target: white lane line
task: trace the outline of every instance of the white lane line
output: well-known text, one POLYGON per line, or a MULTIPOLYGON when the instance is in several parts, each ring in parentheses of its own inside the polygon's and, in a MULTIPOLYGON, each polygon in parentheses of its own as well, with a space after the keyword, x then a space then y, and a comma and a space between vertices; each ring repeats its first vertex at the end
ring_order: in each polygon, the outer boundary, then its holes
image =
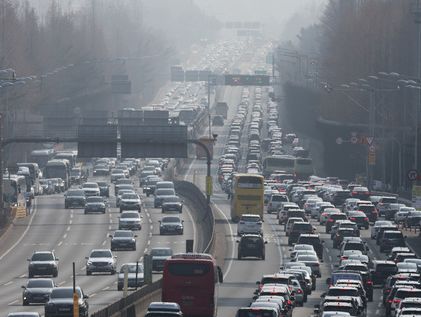
POLYGON ((109 289, 111 287, 108 286, 106 287, 105 287, 101 290, 104 291, 105 291, 109 289))
MULTIPOLYGON (((151 242, 151 240, 148 240, 147 242, 147 246, 150 246, 151 242)), ((146 251, 145 250, 145 252, 146 252, 146 251)))
POLYGON ((378 308, 375 312, 376 315, 379 315, 380 311, 378 308))
POLYGON ((67 238, 67 234, 66 232, 63 236, 63 239, 66 239, 67 238))
POLYGON ((20 278, 25 278, 26 276, 27 275, 23 274, 18 277, 20 278))
POLYGON ((108 228, 110 231, 112 228, 111 224, 108 228))
POLYGON ((213 204, 218 212, 222 215, 226 222, 229 228, 229 232, 231 239, 230 238, 231 246, 231 254, 229 262, 228 260, 228 265, 226 270, 223 276, 224 280, 225 280, 231 268, 235 254, 233 253, 235 252, 234 243, 232 238, 233 236, 233 232, 232 227, 228 219, 221 209, 217 206, 218 205, 213 204))
POLYGON ((80 271, 84 271, 86 268, 86 266, 83 266, 80 270, 80 271))
POLYGON ((104 247, 106 245, 107 241, 105 239, 102 244, 104 247))
MULTIPOLYGON (((38 211, 37 205, 36 207, 35 205, 35 210, 27 226, 27 227, 19 239, 7 250, 0 256, 0 260, 1 260, 11 252, 19 243, 23 240, 27 233, 30 229, 32 225, 33 220, 35 217, 38 211)), ((35 201, 36 203, 36 200, 35 201)))
POLYGON ((73 217, 73 211, 70 215, 71 220, 73 217))
POLYGON ((150 230, 153 230, 153 225, 150 225, 150 230))
POLYGON ((61 282, 60 282, 56 285, 60 286, 65 284, 66 282, 67 281, 63 281, 61 282))
MULTIPOLYGON (((378 302, 378 304, 379 309, 382 305, 381 301, 379 304, 378 302)), ((380 298, 380 300, 381 300, 381 299, 380 298)))
POLYGON ((2 284, 5 286, 6 286, 10 285, 14 283, 13 281, 9 281, 9 282, 2 284))
POLYGON ((89 297, 91 297, 91 298, 97 295, 98 294, 94 293, 92 295, 91 293, 89 297))
POLYGON ((113 222, 112 218, 111 220, 110 218, 110 224, 114 223, 113 222))
MULTIPOLYGON (((196 225, 194 220, 190 212, 187 212, 188 217, 189 217, 192 224, 193 230, 193 236, 196 241, 199 239, 196 239, 198 234, 197 230, 196 229, 196 225)), ((196 243, 194 246, 195 251, 197 252, 196 243)))
POLYGON ((69 225, 66 229, 67 232, 70 231, 70 227, 71 228, 69 225))
POLYGON ((58 244, 59 248, 63 243, 63 241, 60 241, 58 244))
POLYGON ((8 302, 8 306, 10 306, 18 302, 18 300, 15 300, 9 303, 8 302))
MULTIPOLYGON (((149 218, 149 223, 152 224, 152 220, 153 219, 149 218)), ((148 215, 148 217, 149 217, 149 216, 148 215)))
POLYGON ((148 252, 148 248, 145 248, 144 251, 144 253, 147 253, 148 252))
POLYGON ((69 222, 70 226, 71 225, 73 221, 71 219, 69 222))

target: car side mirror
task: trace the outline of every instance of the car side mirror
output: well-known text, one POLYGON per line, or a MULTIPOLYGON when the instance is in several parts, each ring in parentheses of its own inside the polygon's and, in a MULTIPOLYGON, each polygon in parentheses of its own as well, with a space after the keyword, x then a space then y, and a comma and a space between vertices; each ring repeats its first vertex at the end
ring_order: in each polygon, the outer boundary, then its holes
POLYGON ((315 308, 319 309, 320 308, 320 304, 315 304, 314 307, 315 308))
POLYGON ((85 257, 86 260, 90 259, 88 258, 90 257, 85 257))
POLYGON ((323 298, 327 295, 326 294, 325 292, 321 294, 320 297, 323 298))
POLYGON ((320 242, 323 244, 326 242, 323 240, 320 242))
POLYGON ((108 237, 113 238, 113 235, 111 234, 108 235, 110 236, 108 237))
POLYGON ((31 261, 32 260, 28 258, 27 261, 31 261))
POLYGON ((253 296, 253 300, 255 300, 259 297, 257 295, 255 296, 253 296))
POLYGON ((137 234, 133 236, 136 238, 139 236, 137 234))
POLYGON ((22 289, 26 289, 26 286, 22 285, 21 287, 22 289))
POLYGON ((269 241, 264 241, 264 244, 267 244, 268 242, 269 241))
POLYGON ((59 261, 59 258, 55 258, 56 261, 59 261))
POLYGON ((236 239, 236 243, 239 243, 241 241, 237 240, 236 239))
POLYGON ((327 278, 326 280, 326 284, 329 285, 331 284, 331 278, 327 278))
POLYGON ((88 295, 84 295, 83 297, 84 299, 88 299, 90 297, 88 295))
POLYGON ((340 266, 337 264, 335 264, 334 267, 337 268, 340 266))
POLYGON ((217 270, 219 283, 223 283, 223 274, 222 270, 218 265, 217 270))

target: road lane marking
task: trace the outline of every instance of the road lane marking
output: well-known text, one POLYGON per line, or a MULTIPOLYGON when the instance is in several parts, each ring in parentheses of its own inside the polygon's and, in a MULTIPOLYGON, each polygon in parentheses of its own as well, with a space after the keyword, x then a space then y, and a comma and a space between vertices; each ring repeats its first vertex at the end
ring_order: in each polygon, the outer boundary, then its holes
POLYGON ((66 282, 67 281, 63 281, 61 282, 60 282, 56 285, 60 286, 65 284, 66 282))
POLYGON ((94 294, 90 294, 89 297, 91 297, 91 298, 97 295, 96 293, 92 293, 94 294))
POLYGON ((102 291, 105 291, 109 289, 110 287, 111 286, 107 286, 103 288, 102 291))
POLYGON ((63 239, 66 239, 67 238, 67 234, 66 232, 63 236, 63 239))
POLYGON ((147 253, 148 252, 148 248, 145 248, 144 251, 144 253, 147 253))
POLYGON ((70 226, 71 225, 73 221, 71 219, 69 222, 70 226))
POLYGON ((63 241, 60 241, 58 244, 59 248, 63 243, 63 241))
POLYGON ((106 245, 107 241, 108 240, 104 240, 102 244, 103 246, 106 245))
POLYGON ((70 231, 70 227, 69 225, 66 229, 66 231, 70 231))
MULTIPOLYGON (((20 238, 7 250, 0 256, 0 260, 1 260, 11 252, 24 238, 31 227, 32 225, 33 220, 35 217, 38 211, 38 209, 36 205, 35 206, 35 210, 29 222, 27 227, 24 231, 20 238)), ((35 201, 36 203, 36 200, 35 201)))
POLYGON ((10 285, 14 283, 13 281, 9 281, 9 282, 2 284, 5 286, 6 286, 10 285))
MULTIPOLYGON (((233 238, 230 239, 230 240, 232 248, 231 249, 231 254, 229 262, 228 260, 228 265, 226 270, 223 276, 224 280, 225 280, 231 268, 235 254, 234 242, 233 238)), ((233 232, 232 227, 228 219, 221 209, 216 205, 217 204, 212 203, 220 214, 223 216, 227 224, 228 224, 230 237, 234 237, 233 236, 233 232)))
POLYGON ((20 278, 25 278, 26 276, 27 275, 23 274, 18 277, 20 278))
POLYGON ((18 300, 15 300, 9 303, 8 302, 8 306, 10 306, 18 302, 18 300))

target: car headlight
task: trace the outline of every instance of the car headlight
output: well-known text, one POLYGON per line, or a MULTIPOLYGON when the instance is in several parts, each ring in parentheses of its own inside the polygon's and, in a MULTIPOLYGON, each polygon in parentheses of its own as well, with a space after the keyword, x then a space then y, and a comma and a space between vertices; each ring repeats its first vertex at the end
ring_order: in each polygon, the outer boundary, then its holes
POLYGON ((88 261, 87 264, 88 266, 92 265, 92 261, 88 261))

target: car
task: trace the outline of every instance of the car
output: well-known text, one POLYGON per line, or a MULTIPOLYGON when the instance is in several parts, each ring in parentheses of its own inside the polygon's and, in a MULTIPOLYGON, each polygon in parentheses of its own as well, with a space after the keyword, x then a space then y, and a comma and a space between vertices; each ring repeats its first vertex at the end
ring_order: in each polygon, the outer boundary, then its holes
POLYGON ((168 212, 169 211, 173 211, 177 212, 182 213, 183 204, 183 200, 181 200, 181 198, 175 195, 173 196, 165 196, 163 197, 162 206, 162 213, 168 212))
POLYGON ((86 199, 85 193, 83 190, 79 189, 70 189, 64 194, 65 199, 64 206, 65 204, 65 209, 67 209, 71 207, 79 207, 83 208, 85 207, 86 199))
POLYGON ((83 186, 81 187, 84 192, 86 197, 91 196, 100 196, 100 190, 98 184, 95 182, 87 182, 81 185, 83 186))
MULTIPOLYGON (((49 300, 45 305, 44 308, 44 317, 73 317, 73 312, 74 298, 73 287, 57 287, 52 290, 49 300)), ((78 295, 79 317, 89 317, 89 305, 87 299, 89 298, 82 290, 79 286, 76 286, 76 291, 78 295)))
POLYGON ((110 249, 93 249, 90 253, 89 257, 86 257, 87 262, 86 263, 86 275, 90 275, 93 273, 99 272, 102 273, 107 272, 112 275, 116 273, 116 258, 110 249))
POLYGON ((289 217, 285 225, 284 226, 284 230, 286 234, 286 236, 289 236, 289 231, 291 230, 292 226, 295 222, 305 222, 303 221, 305 220, 300 217, 289 217))
POLYGON ((393 225, 391 221, 385 220, 377 220, 374 224, 371 229, 371 239, 376 239, 378 232, 380 228, 380 227, 384 227, 384 226, 388 227, 393 225))
POLYGON ((295 243, 296 243, 301 234, 313 234, 315 231, 315 227, 311 224, 308 222, 295 222, 292 226, 289 233, 288 238, 288 245, 291 246, 295 243))
POLYGON ((357 198, 361 200, 368 200, 370 193, 367 187, 359 186, 357 186, 353 188, 351 192, 351 197, 353 198, 357 198))
POLYGON ((250 233, 254 233, 263 235, 262 220, 260 216, 256 214, 242 214, 237 225, 237 235, 239 236, 243 234, 250 233))
POLYGON ((99 165, 95 165, 93 169, 93 175, 96 176, 108 176, 110 174, 110 170, 108 166, 104 164, 97 164, 99 165))
POLYGON ((111 251, 118 250, 127 249, 135 251, 136 249, 136 239, 137 235, 132 232, 134 231, 128 230, 116 230, 113 235, 108 235, 111 239, 111 251))
POLYGON ((384 207, 383 206, 384 210, 383 213, 386 220, 392 220, 395 218, 395 214, 402 208, 407 208, 405 204, 399 203, 389 203, 388 206, 384 207))
POLYGON ((110 197, 109 196, 110 185, 107 182, 99 181, 97 183, 99 187, 100 191, 100 196, 106 197, 110 197))
POLYGON ((394 220, 396 224, 400 224, 404 223, 409 213, 412 212, 416 211, 416 209, 412 207, 402 207, 395 213, 394 218, 394 220))
POLYGON ((353 222, 355 222, 358 226, 359 228, 363 228, 368 229, 369 227, 369 219, 365 213, 360 211, 351 211, 349 212, 348 213, 348 219, 353 222))
POLYGON ((38 278, 32 279, 32 278, 27 281, 26 286, 22 286, 23 290, 22 299, 22 304, 25 306, 34 303, 44 303, 48 302, 52 289, 56 286, 53 280, 49 278, 38 278))
POLYGON ((377 209, 380 216, 386 215, 385 214, 386 210, 389 209, 390 204, 394 204, 398 203, 397 198, 398 197, 392 196, 384 196, 380 198, 376 206, 377 209))
POLYGON ((321 277, 320 264, 318 257, 315 255, 307 254, 309 255, 301 255, 297 256, 297 262, 301 262, 312 269, 313 274, 318 277, 321 277))
POLYGON ((373 204, 358 204, 358 209, 355 211, 360 211, 366 214, 370 222, 375 222, 378 218, 378 212, 376 208, 373 204))
POLYGON ((8 312, 7 317, 41 317, 41 314, 36 312, 15 312, 13 313, 9 313, 8 312))
POLYGON ((162 218, 159 222, 160 224, 159 229, 160 235, 169 234, 178 234, 182 235, 184 231, 184 220, 181 220, 179 217, 175 216, 167 216, 162 218))
POLYGON ((137 211, 123 211, 120 216, 118 229, 121 230, 141 230, 142 224, 142 218, 137 211))
POLYGON ((119 208, 120 206, 120 202, 123 195, 124 194, 128 193, 137 195, 133 188, 125 188, 123 189, 119 189, 116 193, 116 207, 119 208))
POLYGON ((124 286, 124 281, 126 272, 127 270, 127 277, 128 275, 127 283, 127 287, 130 288, 134 288, 141 287, 144 283, 144 269, 143 264, 136 262, 132 263, 126 263, 122 265, 118 274, 117 285, 117 290, 119 291, 123 290, 124 286))
POLYGON ((86 200, 86 202, 84 212, 86 214, 90 213, 97 212, 105 214, 106 212, 106 204, 103 197, 99 196, 88 196, 86 200))
POLYGON ((58 259, 53 251, 37 251, 32 254, 31 259, 28 259, 29 263, 28 268, 28 274, 29 278, 33 278, 35 276, 49 276, 58 277, 58 259))
POLYGON ((347 215, 341 212, 332 212, 327 216, 325 230, 326 233, 330 233, 332 227, 338 219, 339 220, 348 220, 347 215))
MULTIPOLYGON (((154 204, 154 208, 157 208, 162 207, 162 202, 165 196, 172 196, 176 195, 175 190, 172 188, 159 188, 157 187, 155 191, 154 204)), ((158 182, 157 185, 160 183, 162 182, 158 182)))
POLYGON ((163 271, 164 265, 165 260, 169 258, 173 255, 173 252, 171 248, 167 247, 157 247, 151 249, 150 254, 152 257, 152 271, 160 272, 163 271))
POLYGON ((245 257, 256 257, 265 260, 265 244, 267 243, 260 234, 245 234, 240 237, 240 240, 237 240, 238 246, 238 260, 242 260, 245 257))
POLYGON ((267 212, 269 213, 273 213, 277 212, 283 202, 288 202, 288 198, 286 195, 280 194, 272 194, 269 200, 267 207, 267 212))
POLYGON ((288 250, 291 252, 290 255, 291 258, 295 258, 297 253, 297 252, 302 251, 315 251, 313 245, 307 244, 302 244, 296 243, 293 248, 288 250))
POLYGON ((321 237, 317 234, 300 234, 300 235, 297 241, 297 244, 304 244, 311 245, 314 249, 320 261, 323 261, 323 252, 324 250, 323 245, 324 241, 319 238, 321 237))
POLYGON ((180 307, 178 303, 172 302, 151 302, 148 307, 146 312, 145 317, 183 317, 183 314, 180 307))
POLYGON ((405 247, 406 245, 405 238, 402 233, 401 231, 385 230, 380 241, 380 252, 386 252, 390 250, 394 247, 405 247))
POLYGON ((161 178, 155 175, 152 175, 148 176, 143 187, 143 193, 148 197, 152 194, 154 194, 156 188, 156 184, 162 180, 161 178))
POLYGON ((338 248, 341 244, 343 240, 344 237, 353 237, 357 236, 355 230, 351 228, 339 228, 333 238, 333 248, 338 248))
POLYGON ((120 213, 124 211, 125 210, 136 210, 141 213, 141 200, 139 196, 135 193, 123 193, 121 196, 119 203, 120 213))

